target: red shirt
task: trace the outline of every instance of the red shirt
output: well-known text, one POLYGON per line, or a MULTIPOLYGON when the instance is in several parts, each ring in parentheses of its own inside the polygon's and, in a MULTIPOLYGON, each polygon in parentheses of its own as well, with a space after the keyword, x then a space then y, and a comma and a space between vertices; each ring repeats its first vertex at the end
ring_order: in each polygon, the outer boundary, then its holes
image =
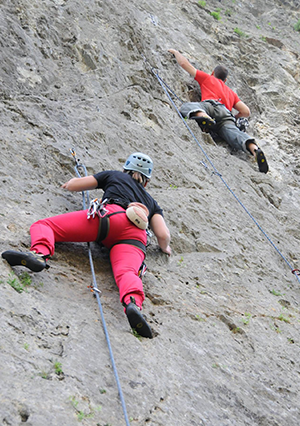
POLYGON ((199 84, 201 89, 201 95, 202 101, 210 99, 218 101, 223 104, 231 111, 235 104, 240 101, 240 100, 237 94, 227 86, 225 84, 222 80, 218 79, 217 78, 202 71, 197 70, 196 74, 195 79, 199 84))

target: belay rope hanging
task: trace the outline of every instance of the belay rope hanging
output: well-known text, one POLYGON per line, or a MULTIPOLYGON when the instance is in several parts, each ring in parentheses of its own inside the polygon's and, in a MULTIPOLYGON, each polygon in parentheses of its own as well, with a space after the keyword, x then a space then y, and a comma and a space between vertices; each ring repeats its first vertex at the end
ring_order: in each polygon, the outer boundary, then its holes
MULTIPOLYGON (((95 296, 97 300, 101 317, 103 327, 109 350, 112 366, 114 373, 122 406, 125 420, 126 426, 130 426, 125 403, 116 367, 112 350, 109 337, 105 319, 100 298, 100 291, 98 288, 94 268, 92 256, 90 245, 89 241, 87 244, 88 248, 88 253, 92 275, 93 281, 92 289, 95 296)), ((76 154, 73 148, 70 151, 74 159, 75 163, 75 171, 78 177, 82 177, 80 170, 83 171, 84 175, 87 176, 87 171, 85 166, 76 158, 76 154)), ((86 210, 90 202, 89 199, 89 191, 82 191, 82 195, 83 209, 86 210)))
MULTIPOLYGON (((217 175, 235 199, 241 206, 255 224, 263 234, 268 241, 288 266, 297 279, 300 284, 300 269, 295 269, 282 253, 263 229, 245 206, 240 200, 224 179, 215 166, 190 128, 181 114, 178 108, 172 98, 170 93, 178 100, 182 103, 183 102, 170 88, 163 80, 159 75, 157 71, 150 65, 146 58, 142 55, 145 65, 146 63, 152 73, 157 79, 160 85, 174 108, 187 129, 197 144, 200 148, 203 154, 213 170, 213 174, 217 175)), ((202 162, 205 167, 210 168, 203 162, 202 162)))

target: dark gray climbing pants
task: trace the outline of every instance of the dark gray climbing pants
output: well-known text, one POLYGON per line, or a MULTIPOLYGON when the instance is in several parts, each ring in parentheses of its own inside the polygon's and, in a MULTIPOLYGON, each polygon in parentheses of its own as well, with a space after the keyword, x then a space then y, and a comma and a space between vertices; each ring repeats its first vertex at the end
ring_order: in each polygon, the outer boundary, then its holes
POLYGON ((239 129, 236 125, 236 119, 224 105, 214 100, 207 100, 200 102, 188 102, 183 104, 180 109, 180 112, 184 118, 189 118, 197 112, 203 111, 216 121, 216 126, 213 130, 218 136, 228 143, 229 146, 235 150, 242 150, 246 152, 249 152, 246 147, 246 142, 255 142, 255 139, 239 129))

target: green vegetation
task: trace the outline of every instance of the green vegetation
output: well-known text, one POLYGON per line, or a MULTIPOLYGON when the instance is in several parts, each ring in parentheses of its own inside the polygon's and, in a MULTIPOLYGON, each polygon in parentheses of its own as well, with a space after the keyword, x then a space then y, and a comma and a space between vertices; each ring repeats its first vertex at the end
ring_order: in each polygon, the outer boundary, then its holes
POLYGON ((61 363, 57 361, 57 362, 54 363, 54 366, 55 372, 58 376, 59 375, 63 374, 62 365, 61 363))
POLYGON ((247 37, 249 36, 245 34, 247 33, 245 33, 237 27, 234 29, 234 32, 241 37, 247 37))
POLYGON ((19 293, 22 293, 24 291, 24 287, 23 286, 20 282, 18 278, 15 274, 11 273, 10 273, 8 278, 7 283, 15 290, 19 293))
POLYGON ((249 313, 245 313, 245 318, 242 319, 243 323, 246 325, 248 325, 251 317, 251 314, 249 313))
POLYGON ((294 26, 294 28, 295 30, 300 32, 300 18, 294 26))
POLYGON ((183 266, 184 259, 182 255, 180 259, 177 263, 178 266, 183 266))
POLYGON ((85 411, 80 410, 77 408, 79 403, 80 402, 75 399, 75 396, 73 396, 69 398, 69 399, 73 408, 75 409, 78 421, 81 421, 85 419, 91 418, 94 416, 95 412, 95 410, 97 411, 101 411, 102 407, 101 406, 97 406, 94 411, 90 406, 89 404, 89 408, 90 412, 88 413, 83 412, 85 411))
POLYGON ((24 346, 23 346, 25 350, 28 350, 29 348, 29 344, 28 343, 24 343, 24 346))
POLYGON ((275 331, 275 332, 279 334, 282 333, 282 329, 281 331, 278 326, 276 324, 272 325, 274 324, 270 324, 270 328, 275 331))
POLYGON ((23 286, 26 287, 31 285, 32 284, 32 280, 28 272, 23 272, 20 276, 19 274, 19 279, 23 286))
POLYGON ((45 371, 43 370, 40 374, 39 372, 39 376, 43 377, 42 378, 47 380, 48 378, 49 380, 49 374, 45 371))
POLYGON ((142 337, 143 336, 140 336, 138 332, 134 329, 131 330, 133 335, 139 340, 141 341, 142 337))
POLYGON ((88 418, 92 418, 94 415, 94 413, 90 413, 86 414, 82 411, 80 411, 77 413, 77 417, 79 421, 81 421, 88 418))
POLYGON ((220 13, 220 9, 218 9, 215 11, 210 13, 212 17, 213 15, 214 19, 219 20, 221 19, 220 13))
POLYGON ((77 407, 79 403, 80 402, 76 400, 75 397, 76 396, 73 396, 69 398, 72 406, 77 410, 77 407))
POLYGON ((206 1, 204 0, 199 0, 198 3, 198 4, 201 8, 205 8, 206 4, 206 1))
POLYGON ((223 369, 223 370, 228 368, 228 366, 223 364, 220 364, 216 362, 217 363, 213 363, 212 366, 212 368, 218 368, 223 369))
POLYGON ((195 318, 199 321, 204 321, 206 320, 199 315, 197 314, 196 313, 195 318))
POLYGON ((284 314, 280 314, 277 318, 278 320, 288 323, 290 323, 290 320, 287 318, 282 315, 284 314))
MULTIPOLYGON (((26 288, 32 285, 32 279, 28 272, 22 272, 18 277, 14 272, 10 273, 7 280, 7 284, 9 285, 15 290, 19 293, 22 293, 23 291, 27 291, 26 288)), ((43 286, 43 283, 40 283, 39 286, 43 286)))
POLYGON ((273 289, 269 291, 271 292, 270 293, 276 296, 281 296, 283 295, 279 292, 273 289))

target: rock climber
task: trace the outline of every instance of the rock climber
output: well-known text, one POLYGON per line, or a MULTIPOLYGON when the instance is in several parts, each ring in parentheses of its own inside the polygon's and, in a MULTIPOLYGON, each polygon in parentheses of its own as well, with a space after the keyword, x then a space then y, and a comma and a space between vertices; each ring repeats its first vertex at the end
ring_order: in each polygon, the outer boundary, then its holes
POLYGON ((10 250, 3 252, 2 256, 11 266, 22 265, 35 272, 39 272, 49 267, 47 260, 54 254, 56 242, 90 242, 99 241, 110 250, 110 259, 115 281, 119 289, 120 300, 124 307, 130 326, 142 336, 152 338, 152 330, 141 312, 143 302, 145 298, 142 281, 139 275, 140 268, 145 258, 147 239, 146 227, 148 218, 150 229, 154 232, 161 250, 171 256, 170 239, 170 233, 163 216, 163 212, 159 205, 147 192, 145 188, 152 176, 153 162, 149 156, 138 152, 130 155, 123 166, 123 171, 104 171, 89 176, 74 178, 63 184, 62 188, 69 191, 85 191, 101 188, 104 192, 102 199, 94 213, 89 209, 64 214, 40 220, 30 226, 31 244, 30 251, 26 252, 10 250), (142 219, 141 227, 135 225, 134 219, 142 219), (130 220, 127 216, 126 210, 131 210, 130 220), (132 203, 133 208, 127 208, 132 203))
POLYGON ((199 83, 201 90, 201 102, 186 102, 180 107, 180 112, 184 118, 195 119, 200 127, 202 131, 208 132, 212 131, 225 141, 231 147, 235 150, 242 150, 246 152, 250 152, 256 159, 258 166, 260 172, 267 173, 269 169, 266 158, 262 150, 255 141, 255 139, 239 129, 236 124, 236 120, 241 117, 250 117, 250 110, 246 104, 241 101, 236 93, 225 84, 228 76, 228 71, 226 67, 222 65, 217 65, 211 75, 197 69, 179 52, 173 49, 169 49, 169 52, 173 54, 179 65, 186 71, 199 83), (231 113, 233 108, 238 112, 235 116, 231 113))

